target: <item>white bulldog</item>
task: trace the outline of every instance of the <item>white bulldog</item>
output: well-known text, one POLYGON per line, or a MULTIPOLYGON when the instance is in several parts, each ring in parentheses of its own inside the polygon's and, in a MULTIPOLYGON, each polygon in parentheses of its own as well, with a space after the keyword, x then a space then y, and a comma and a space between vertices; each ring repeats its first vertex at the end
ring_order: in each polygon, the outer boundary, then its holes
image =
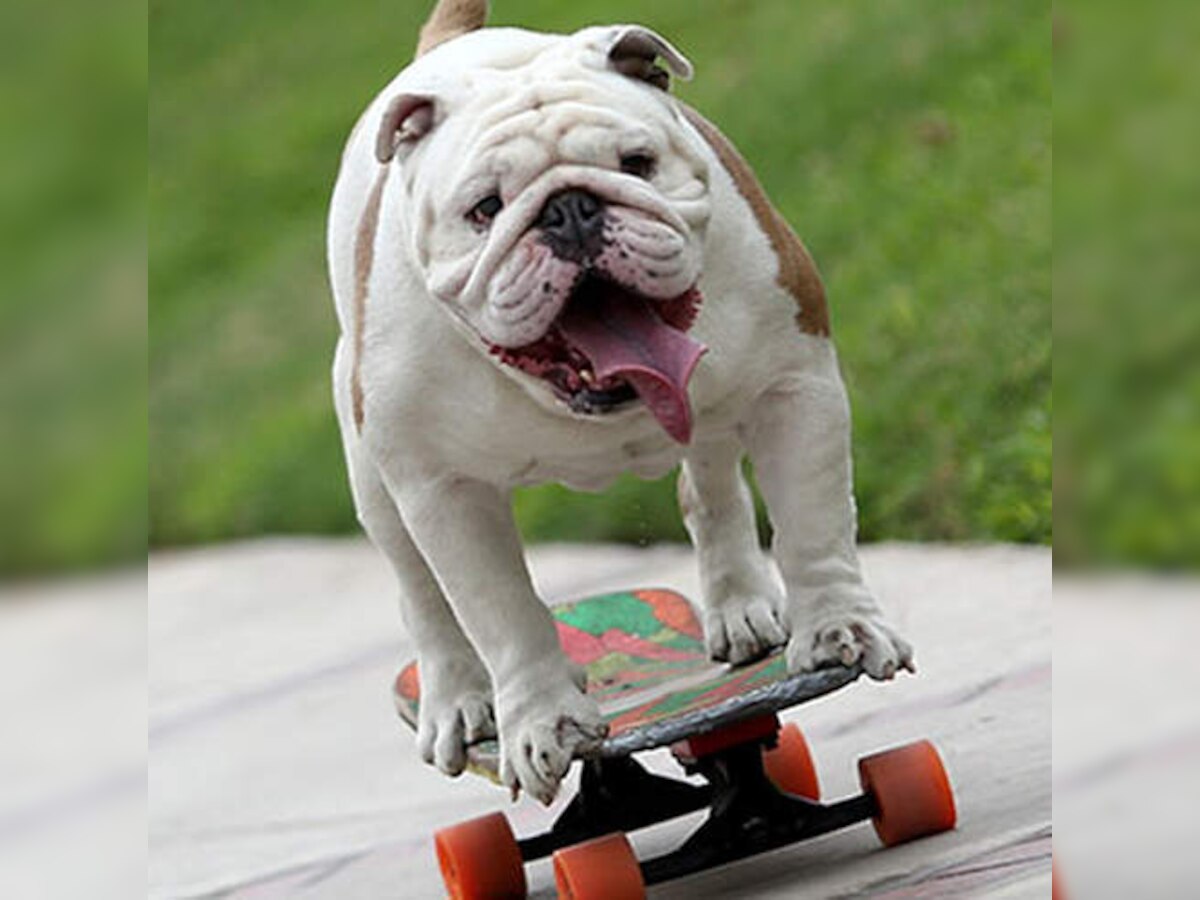
POLYGON ((549 481, 597 491, 623 471, 654 479, 680 463, 679 499, 702 573, 701 613, 712 658, 741 664, 784 644, 791 671, 858 662, 875 679, 912 667, 912 649, 886 622, 864 582, 856 554, 848 410, 818 275, 808 255, 733 146, 706 120, 669 94, 669 73, 689 79, 692 65, 661 36, 638 26, 591 27, 569 36, 486 28, 485 0, 441 0, 422 33, 417 59, 373 100, 349 139, 334 193, 327 237, 331 278, 342 332, 333 369, 336 402, 359 519, 399 576, 403 617, 418 649, 423 693, 417 742, 423 758, 451 776, 464 769, 466 745, 499 732, 504 782, 549 802, 575 754, 595 749, 606 731, 598 710, 560 649, 552 619, 531 585, 509 503, 513 487, 549 481), (739 466, 748 451, 769 509, 782 587, 758 549, 751 496, 739 466))

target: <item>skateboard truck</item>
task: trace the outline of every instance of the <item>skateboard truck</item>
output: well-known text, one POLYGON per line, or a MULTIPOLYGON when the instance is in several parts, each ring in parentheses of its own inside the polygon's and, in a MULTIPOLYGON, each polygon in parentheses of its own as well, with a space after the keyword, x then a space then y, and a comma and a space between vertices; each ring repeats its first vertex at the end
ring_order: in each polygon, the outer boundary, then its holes
POLYGON ((667 881, 833 831, 874 817, 878 809, 872 796, 866 793, 831 805, 783 791, 768 777, 764 751, 777 746, 780 724, 776 715, 767 714, 709 734, 687 739, 671 749, 688 774, 703 775, 711 792, 709 816, 676 851, 640 864, 645 885, 667 881))
POLYGON ((629 900, 643 896, 645 886, 675 879, 872 819, 885 846, 954 828, 956 815, 951 787, 936 750, 924 740, 859 760, 862 794, 830 804, 819 803, 815 768, 803 737, 794 724, 782 728, 775 713, 767 713, 679 741, 670 748, 686 773, 704 778, 702 786, 652 773, 630 756, 585 758, 579 790, 547 833, 516 841, 502 813, 484 817, 439 831, 435 839, 445 880, 453 898, 524 897, 526 892, 523 864, 553 854, 560 896, 581 900, 629 900), (639 862, 623 833, 708 808, 708 816, 675 851, 639 862))

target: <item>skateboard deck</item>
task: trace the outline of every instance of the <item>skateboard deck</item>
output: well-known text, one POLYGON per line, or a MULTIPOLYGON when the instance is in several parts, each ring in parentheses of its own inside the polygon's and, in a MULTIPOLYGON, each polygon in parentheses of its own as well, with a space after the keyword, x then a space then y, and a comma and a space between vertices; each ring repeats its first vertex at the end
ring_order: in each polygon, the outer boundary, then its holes
MULTIPOLYGON (((587 670, 587 693, 596 698, 609 725, 609 734, 599 750, 600 757, 618 757, 695 737, 738 722, 805 702, 849 684, 861 675, 861 668, 835 667, 797 675, 788 675, 783 654, 777 653, 750 664, 736 667, 711 661, 705 652, 702 628, 686 598, 672 590, 642 589, 601 595, 551 607, 565 655, 587 670)), ((399 715, 415 730, 420 696, 418 664, 409 662, 395 680, 394 697, 399 715)), ((468 748, 468 768, 496 781, 499 745, 493 738, 468 748)))

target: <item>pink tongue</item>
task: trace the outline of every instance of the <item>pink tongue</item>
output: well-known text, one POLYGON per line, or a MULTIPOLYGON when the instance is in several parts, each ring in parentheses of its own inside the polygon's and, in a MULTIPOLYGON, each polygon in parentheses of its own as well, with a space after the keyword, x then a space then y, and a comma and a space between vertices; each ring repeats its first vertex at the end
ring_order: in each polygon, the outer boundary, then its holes
POLYGON ((558 324, 567 339, 589 359, 598 378, 620 377, 629 382, 668 434, 676 441, 685 444, 691 440, 692 415, 687 393, 688 382, 697 363, 707 348, 683 332, 664 323, 646 300, 619 290, 592 292, 583 303, 573 304, 558 324))

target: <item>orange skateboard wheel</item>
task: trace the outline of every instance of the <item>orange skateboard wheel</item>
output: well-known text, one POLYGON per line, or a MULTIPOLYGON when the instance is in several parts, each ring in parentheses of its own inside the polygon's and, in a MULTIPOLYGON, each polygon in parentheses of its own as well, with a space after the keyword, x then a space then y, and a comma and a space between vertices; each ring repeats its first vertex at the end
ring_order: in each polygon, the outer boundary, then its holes
POLYGON ((816 801, 820 799, 820 789, 817 771, 807 742, 798 726, 793 723, 789 723, 780 730, 776 747, 765 751, 763 757, 766 774, 779 789, 793 795, 816 801))
POLYGON ((624 834, 618 832, 557 851, 553 856, 554 873, 559 895, 562 900, 644 900, 645 889, 641 870, 633 850, 624 834))
POLYGON ((434 836, 437 855, 444 882, 452 900, 493 900, 513 900, 527 897, 527 887, 520 849, 506 817, 500 813, 493 814, 465 821, 437 831, 434 836))
POLYGON ((874 797, 878 812, 873 821, 876 832, 885 846, 892 846, 921 837, 946 831, 955 828, 957 816, 952 786, 939 754, 930 741, 919 741, 860 759, 858 763, 860 782, 865 791, 874 797))

